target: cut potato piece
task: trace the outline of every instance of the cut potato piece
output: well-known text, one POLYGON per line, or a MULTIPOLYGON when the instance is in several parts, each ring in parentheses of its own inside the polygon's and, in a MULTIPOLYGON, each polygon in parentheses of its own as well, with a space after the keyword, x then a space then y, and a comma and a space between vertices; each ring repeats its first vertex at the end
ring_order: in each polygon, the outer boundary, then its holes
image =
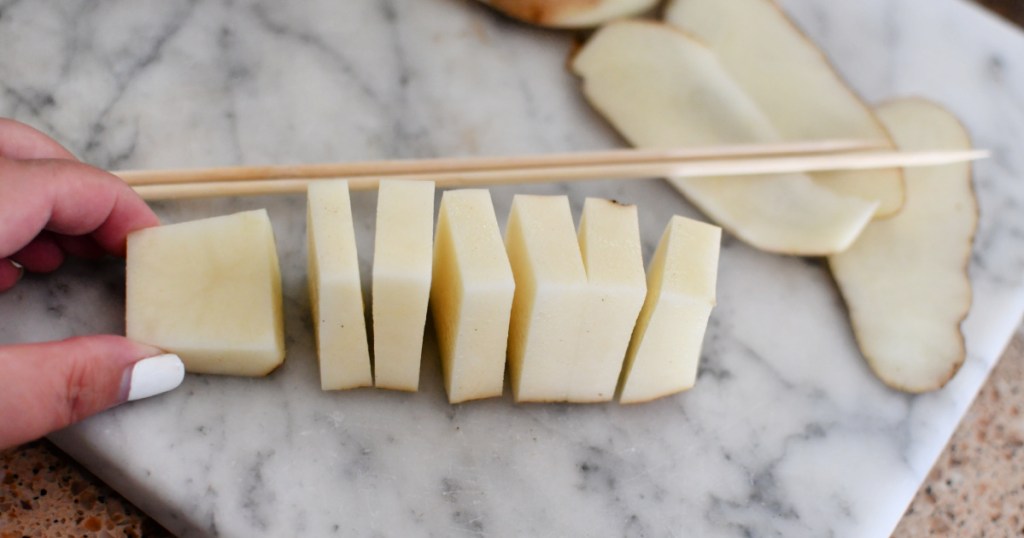
POLYGON ((322 390, 339 390, 373 385, 364 315, 364 306, 351 208, 347 180, 314 182, 308 189, 307 228, 308 252, 308 278, 320 371, 322 390))
POLYGON ((431 284, 433 235, 434 182, 430 181, 384 180, 379 184, 372 280, 373 358, 375 387, 415 392, 418 388, 425 323, 431 284))
MULTIPOLYGON (((573 60, 573 70, 583 78, 583 90, 590 103, 633 144, 640 147, 666 148, 724 143, 779 142, 780 136, 766 117, 725 72, 710 51, 678 30, 660 23, 627 21, 611 23, 596 32, 573 60)), ((672 178, 672 182, 688 199, 733 234, 756 248, 773 252, 800 255, 825 255, 845 250, 872 217, 878 203, 840 195, 816 184, 804 174, 780 174, 776 175, 717 178, 672 178)))
MULTIPOLYGON (((887 385, 900 390, 917 393, 941 388, 957 372, 965 357, 964 339, 959 327, 971 304, 971 288, 967 272, 978 215, 968 162, 938 167, 906 169, 907 199, 903 210, 892 218, 871 223, 850 249, 829 259, 830 266, 847 305, 858 344, 872 369, 887 385)), ((876 111, 901 150, 969 149, 971 145, 967 132, 950 113, 936 105, 922 100, 900 100, 882 106, 876 111)))
POLYGON ((721 228, 675 215, 667 226, 648 269, 647 295, 634 332, 623 369, 620 396, 620 403, 639 403, 692 388, 695 383, 703 339, 710 313, 716 302, 716 286, 721 228))
POLYGON ((565 401, 573 378, 573 368, 579 343, 582 318, 589 294, 585 272, 567 197, 515 195, 506 227, 505 243, 515 282, 515 290, 508 339, 508 365, 514 400, 518 402, 539 401, 544 402, 565 401))
MULTIPOLYGON (((869 108, 844 82, 834 70, 824 55, 771 0, 674 0, 666 10, 665 18, 667 22, 690 33, 708 45, 737 84, 756 104, 783 137, 792 140, 807 140, 849 138, 890 142, 888 134, 869 108)), ((903 204, 903 180, 900 170, 886 170, 821 172, 811 174, 812 178, 838 193, 880 202, 876 216, 885 217, 896 213, 903 204)))
POLYGON ((652 8, 659 0, 479 0, 507 15, 528 23, 546 27, 567 28, 583 28, 597 26, 607 21, 636 14, 652 8))
POLYGON ((447 191, 442 196, 436 233, 431 292, 431 310, 437 335, 445 386, 450 403, 502 396, 509 323, 515 287, 513 275, 499 230, 489 191, 484 189, 447 191))
POLYGON ((283 362, 285 354, 283 326, 281 279, 273 231, 266 210, 258 210, 135 231, 129 235, 126 270, 126 337, 178 354, 189 372, 246 376, 265 376, 283 362))
POLYGON ((579 226, 578 238, 589 287, 588 305, 584 312, 579 349, 567 400, 571 402, 604 402, 613 398, 631 336, 646 295, 646 285, 641 246, 637 210, 636 206, 593 198, 586 198, 579 226))

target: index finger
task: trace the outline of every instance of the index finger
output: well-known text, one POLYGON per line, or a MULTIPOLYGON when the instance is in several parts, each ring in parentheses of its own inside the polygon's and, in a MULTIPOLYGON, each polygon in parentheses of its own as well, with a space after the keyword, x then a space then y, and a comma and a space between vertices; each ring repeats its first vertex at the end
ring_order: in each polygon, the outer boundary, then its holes
POLYGON ((26 245, 43 229, 66 235, 90 235, 104 250, 119 256, 124 256, 127 236, 131 231, 160 224, 157 217, 129 186, 118 178, 104 171, 82 163, 66 160, 40 160, 18 161, 0 157, 0 232, 0 259, 9 256, 26 245))
POLYGON ((42 132, 30 126, 5 118, 0 118, 0 157, 23 160, 32 159, 60 159, 77 160, 70 152, 57 142, 42 132))

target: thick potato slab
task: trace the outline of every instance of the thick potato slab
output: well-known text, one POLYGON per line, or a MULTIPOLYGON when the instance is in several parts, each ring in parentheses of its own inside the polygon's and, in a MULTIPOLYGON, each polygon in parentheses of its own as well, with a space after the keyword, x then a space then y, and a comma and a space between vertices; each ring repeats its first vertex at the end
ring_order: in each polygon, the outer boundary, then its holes
POLYGON ((246 376, 265 376, 283 362, 285 355, 283 327, 281 280, 273 232, 266 210, 257 210, 136 231, 129 236, 126 272, 126 333, 129 338, 156 346, 179 355, 189 372, 246 376))
POLYGON ((584 312, 580 344, 567 400, 571 402, 601 402, 613 399, 628 345, 638 316, 646 295, 646 284, 636 206, 620 204, 609 200, 586 198, 579 226, 578 239, 587 275, 589 291, 588 305, 584 312))
POLYGON ((546 402, 565 401, 573 379, 573 369, 579 345, 583 316, 589 297, 586 273, 582 261, 567 197, 516 195, 513 200, 506 229, 505 244, 515 280, 515 291, 508 340, 508 366, 514 399, 518 402, 546 402))
POLYGON ((308 190, 307 224, 308 258, 308 279, 319 362, 322 390, 348 389, 373 385, 364 315, 364 306, 348 186, 344 180, 313 183, 308 190))
POLYGON ((372 297, 374 381, 376 387, 397 390, 414 391, 418 389, 425 323, 431 286, 433 237, 434 182, 428 181, 384 180, 379 185, 372 281, 372 297))
POLYGON ((509 325, 515 286, 515 282, 498 226, 489 191, 482 189, 446 191, 442 196, 435 239, 431 293, 431 310, 438 341, 446 390, 450 403, 502 396, 509 325))
POLYGON ((695 383, 704 335, 709 317, 716 300, 716 289, 721 228, 675 215, 668 224, 648 269, 648 292, 635 329, 624 367, 620 395, 620 403, 635 403, 647 401, 692 388, 695 383))

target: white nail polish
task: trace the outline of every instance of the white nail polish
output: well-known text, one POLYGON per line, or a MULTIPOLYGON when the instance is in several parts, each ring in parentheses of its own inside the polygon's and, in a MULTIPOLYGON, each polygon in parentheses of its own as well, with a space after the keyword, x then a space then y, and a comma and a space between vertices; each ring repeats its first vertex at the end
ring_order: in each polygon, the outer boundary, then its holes
POLYGON ((130 385, 127 401, 133 401, 149 397, 169 391, 179 386, 183 382, 185 370, 183 363, 176 354, 165 354, 144 359, 134 364, 131 374, 130 385))
POLYGON ((18 275, 15 281, 19 281, 24 275, 25 271, 24 266, 19 263, 12 260, 7 260, 11 265, 13 267, 18 271, 18 275))

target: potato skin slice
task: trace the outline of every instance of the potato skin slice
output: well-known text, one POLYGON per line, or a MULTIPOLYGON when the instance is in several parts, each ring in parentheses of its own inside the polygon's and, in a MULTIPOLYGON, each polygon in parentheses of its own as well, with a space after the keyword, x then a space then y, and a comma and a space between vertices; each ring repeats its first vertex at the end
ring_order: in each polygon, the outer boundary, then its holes
POLYGON ((554 28, 585 28, 594 27, 610 20, 637 14, 651 8, 657 4, 658 0, 478 0, 510 17, 533 25, 554 28))
MULTIPOLYGON (((805 140, 847 138, 874 140, 892 145, 891 137, 868 104, 850 86, 828 58, 773 0, 672 0, 665 10, 665 22, 695 36, 710 48, 744 91, 753 99, 784 138, 790 140, 805 140)), ((876 218, 885 218, 898 213, 904 201, 904 180, 900 169, 816 172, 809 174, 816 182, 840 194, 879 202, 876 218)))
MULTIPOLYGON (((731 78, 708 48, 679 29, 656 21, 613 21, 599 29, 573 57, 571 68, 581 78, 584 97, 624 138, 637 147, 660 148, 735 143, 769 143, 783 140, 765 115, 731 78)), ((803 174, 772 174, 718 178, 668 178, 671 184, 715 222, 755 248, 774 253, 809 256, 826 256, 846 249, 875 214, 877 203, 837 194, 803 174)))
MULTIPOLYGON (((979 214, 969 163, 906 170, 907 201, 902 212, 891 218, 872 222, 853 245, 843 253, 829 257, 829 264, 848 308, 855 338, 873 373, 888 386, 905 392, 918 393, 941 389, 961 367, 967 355, 961 325, 970 308, 972 293, 968 270, 979 214)), ((916 98, 891 101, 876 110, 901 150, 948 149, 967 149, 972 146, 967 131, 951 113, 935 103, 916 98)))

